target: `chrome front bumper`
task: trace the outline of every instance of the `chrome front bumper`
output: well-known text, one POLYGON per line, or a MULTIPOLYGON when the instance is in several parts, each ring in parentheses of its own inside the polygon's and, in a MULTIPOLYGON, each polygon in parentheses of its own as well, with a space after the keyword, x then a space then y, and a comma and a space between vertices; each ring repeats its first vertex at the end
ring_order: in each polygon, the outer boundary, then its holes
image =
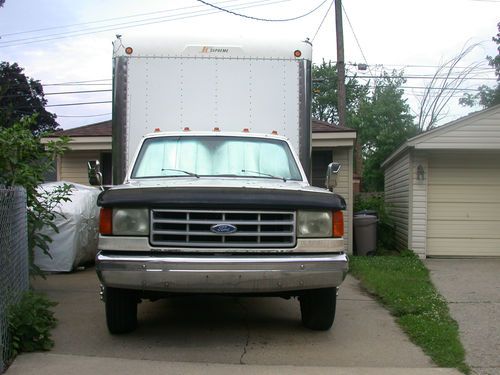
POLYGON ((345 277, 348 269, 348 260, 346 254, 302 255, 272 255, 268 256, 260 254, 253 256, 204 256, 184 255, 180 256, 158 255, 108 255, 101 252, 96 257, 96 268, 99 279, 105 286, 138 290, 189 293, 263 293, 282 292, 340 286, 345 277))

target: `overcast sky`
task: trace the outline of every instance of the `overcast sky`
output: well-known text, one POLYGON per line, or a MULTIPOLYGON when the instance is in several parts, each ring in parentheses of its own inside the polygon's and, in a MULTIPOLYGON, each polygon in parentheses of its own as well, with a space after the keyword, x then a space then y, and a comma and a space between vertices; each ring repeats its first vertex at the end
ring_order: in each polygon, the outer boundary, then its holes
MULTIPOLYGON (((0 60, 17 63, 24 68, 27 75, 41 81, 47 93, 110 89, 112 41, 117 33, 124 35, 164 35, 191 34, 240 35, 244 37, 303 39, 307 37, 313 40, 313 57, 316 64, 324 60, 336 60, 334 12, 332 7, 316 36, 317 30, 331 3, 327 0, 316 11, 301 19, 289 22, 259 22, 214 10, 194 0, 145 0, 141 1, 121 0, 86 0, 82 1, 60 0, 7 0, 0 10, 0 60), (84 84, 55 86, 51 84, 90 80, 84 84)), ((465 66, 474 62, 482 62, 481 68, 463 85, 463 89, 472 89, 482 84, 495 85, 494 69, 487 68, 486 55, 496 55, 496 46, 490 39, 497 31, 496 25, 500 20, 500 0, 343 0, 345 59, 348 63, 368 63, 373 74, 381 72, 382 66, 387 70, 403 68, 408 77, 431 75, 440 64, 458 54, 465 45, 481 43, 459 66, 465 66)), ((219 6, 255 17, 273 19, 291 18, 307 13, 325 0, 208 0, 219 6)), ((64 129, 110 119, 111 104, 85 105, 47 108, 58 115, 58 121, 64 129)), ((110 91, 91 93, 48 95, 49 105, 71 103, 111 101, 110 91)), ((421 78, 410 78, 406 84, 406 97, 415 111, 426 80, 421 78)), ((472 111, 457 106, 458 97, 450 103, 444 123, 472 111)), ((357 73, 361 76, 371 74, 367 71, 357 73)), ((350 65, 352 73, 356 72, 355 67, 350 65)))

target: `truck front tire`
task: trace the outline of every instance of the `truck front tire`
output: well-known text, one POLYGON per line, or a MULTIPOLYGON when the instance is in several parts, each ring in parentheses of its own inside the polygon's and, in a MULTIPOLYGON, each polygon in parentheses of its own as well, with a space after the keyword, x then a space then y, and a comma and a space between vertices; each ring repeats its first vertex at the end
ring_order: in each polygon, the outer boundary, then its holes
POLYGON ((137 326, 137 298, 134 292, 128 290, 106 287, 105 292, 105 303, 107 327, 110 333, 117 334, 127 333, 133 331, 137 326))
POLYGON ((334 321, 335 317, 336 306, 337 288, 324 288, 322 289, 307 290, 301 295, 299 297, 302 321, 303 325, 308 328, 314 330, 326 330, 330 329, 334 321))

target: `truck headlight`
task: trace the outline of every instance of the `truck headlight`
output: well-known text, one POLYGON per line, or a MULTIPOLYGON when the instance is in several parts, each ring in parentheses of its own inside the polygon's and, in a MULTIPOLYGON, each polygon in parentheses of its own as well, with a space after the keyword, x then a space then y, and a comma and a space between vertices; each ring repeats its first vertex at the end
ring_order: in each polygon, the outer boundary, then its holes
POLYGON ((299 210, 297 216, 297 237, 332 237, 332 213, 328 211, 305 211, 299 210))
POLYGON ((112 228, 113 235, 136 236, 145 235, 149 235, 149 214, 147 209, 130 209, 113 209, 112 228))

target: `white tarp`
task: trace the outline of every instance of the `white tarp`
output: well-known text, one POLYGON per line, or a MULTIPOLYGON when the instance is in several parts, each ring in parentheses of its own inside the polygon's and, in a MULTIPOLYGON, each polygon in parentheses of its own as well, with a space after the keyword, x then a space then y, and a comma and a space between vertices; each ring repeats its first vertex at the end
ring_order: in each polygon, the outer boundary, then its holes
POLYGON ((51 228, 43 228, 42 233, 51 237, 53 241, 49 245, 50 258, 40 248, 35 249, 34 263, 43 271, 62 272, 69 272, 79 266, 93 261, 97 252, 99 209, 96 203, 100 190, 96 188, 69 182, 61 181, 39 185, 39 188, 48 192, 65 183, 73 185, 70 197, 71 201, 60 203, 55 210, 63 215, 57 215, 54 224, 59 228, 59 233, 55 233, 51 228))

